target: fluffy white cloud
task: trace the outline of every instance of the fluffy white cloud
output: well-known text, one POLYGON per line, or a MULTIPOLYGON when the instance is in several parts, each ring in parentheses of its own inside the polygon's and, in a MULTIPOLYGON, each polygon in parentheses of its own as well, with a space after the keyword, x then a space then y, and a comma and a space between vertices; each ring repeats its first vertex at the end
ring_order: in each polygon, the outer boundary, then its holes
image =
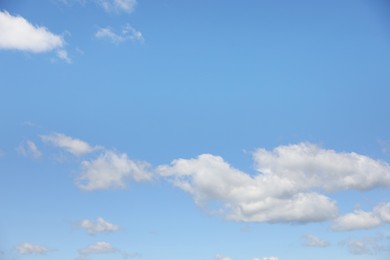
POLYGON ((320 194, 313 192, 299 192, 292 181, 275 176, 258 175, 253 177, 232 167, 220 157, 208 154, 203 154, 197 158, 188 160, 184 159, 174 160, 170 166, 161 166, 157 169, 160 174, 171 179, 172 183, 176 186, 190 193, 193 197, 195 202, 202 207, 207 207, 210 202, 219 202, 223 205, 215 210, 229 219, 238 221, 277 222, 301 222, 320 221, 332 218, 337 214, 337 210, 335 202, 320 194))
POLYGON ((127 154, 119 154, 112 151, 106 151, 97 158, 97 159, 89 161, 82 161, 82 170, 81 174, 76 181, 77 185, 82 189, 88 191, 99 189, 119 188, 123 188, 126 186, 127 180, 131 179, 137 182, 145 181, 149 181, 152 179, 152 175, 146 170, 151 167, 149 163, 142 161, 135 161, 128 159, 127 154))
POLYGON ((373 213, 360 210, 355 210, 354 212, 344 215, 340 217, 335 220, 332 227, 334 230, 343 231, 350 230, 363 229, 367 229, 376 227, 380 225, 381 225, 381 220, 374 214, 373 213))
POLYGON ((34 142, 28 140, 19 146, 17 148, 18 153, 22 155, 27 157, 31 157, 35 159, 39 159, 40 158, 42 154, 34 142))
POLYGON ((55 134, 47 135, 42 135, 41 138, 42 141, 64 149, 69 152, 77 156, 79 156, 96 151, 102 149, 102 147, 98 146, 92 146, 85 142, 81 140, 67 136, 63 134, 59 133, 53 133, 55 134))
POLYGON ((381 203, 374 208, 372 212, 368 212, 361 210, 355 210, 354 212, 341 216, 334 221, 332 228, 337 231, 341 231, 363 229, 367 229, 374 228, 386 223, 390 223, 390 203, 381 203))
POLYGON ((379 218, 380 218, 383 223, 387 223, 390 224, 390 203, 381 203, 374 208, 373 213, 374 214, 379 218))
POLYGON ((54 50, 58 50, 58 57, 65 60, 70 60, 64 49, 65 41, 61 36, 51 33, 47 28, 33 25, 23 17, 19 16, 14 16, 5 11, 0 11, 0 49, 11 49, 36 53, 46 52, 54 50))
POLYGON ((50 251, 49 249, 45 247, 40 245, 36 245, 29 243, 22 243, 17 246, 16 249, 18 253, 23 255, 30 254, 45 254, 49 252, 50 251))
POLYGON ((340 153, 333 150, 327 150, 315 145, 307 143, 301 143, 296 145, 280 146, 271 151, 263 149, 258 149, 254 154, 257 170, 267 176, 277 176, 284 179, 288 179, 293 182, 295 187, 302 189, 320 188, 329 191, 346 190, 350 189, 363 190, 368 190, 379 187, 390 187, 390 167, 387 163, 371 159, 369 157, 355 153, 340 153))
POLYGON ((230 220, 264 222, 309 222, 333 219, 337 216, 337 209, 335 201, 320 193, 351 189, 364 190, 390 186, 390 167, 386 163, 377 161, 365 156, 354 153, 339 153, 332 150, 326 150, 310 143, 303 143, 295 145, 280 146, 271 151, 257 149, 253 155, 258 172, 254 177, 250 175, 232 167, 220 157, 208 154, 204 154, 194 159, 176 159, 169 165, 163 165, 156 168, 159 174, 168 178, 176 186, 191 194, 196 204, 209 210, 213 213, 222 215, 230 220))
POLYGON ((130 13, 134 11, 137 4, 137 1, 135 0, 98 0, 98 4, 107 12, 123 12, 130 13))
POLYGON ((330 244, 328 242, 324 240, 319 238, 319 237, 309 234, 308 234, 304 236, 305 240, 305 245, 311 247, 326 247, 330 244))
POLYGON ((91 220, 85 219, 87 220, 83 220, 79 223, 79 227, 83 229, 90 235, 95 235, 99 233, 110 233, 115 232, 119 230, 119 226, 118 226, 107 221, 100 217, 99 217, 95 223, 91 220))
POLYGON ((144 39, 141 32, 138 31, 131 26, 127 24, 119 34, 114 32, 109 28, 108 27, 104 28, 100 28, 95 34, 96 39, 97 38, 104 39, 102 38, 108 39, 114 43, 118 44, 127 41, 135 42, 134 41, 140 42, 144 42, 144 39))
POLYGON ((273 256, 269 257, 265 257, 261 258, 257 257, 254 257, 253 260, 277 260, 280 258, 273 256))

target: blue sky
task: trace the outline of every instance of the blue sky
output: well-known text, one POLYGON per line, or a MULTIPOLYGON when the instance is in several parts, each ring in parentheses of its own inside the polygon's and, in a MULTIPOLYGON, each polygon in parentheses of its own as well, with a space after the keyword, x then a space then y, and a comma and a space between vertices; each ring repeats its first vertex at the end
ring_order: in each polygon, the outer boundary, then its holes
POLYGON ((390 259, 390 123, 388 116, 390 109, 390 4, 383 0, 307 1, 260 0, 255 1, 45 0, 39 1, 0 1, 0 206, 0 259, 43 259, 74 260, 124 259, 253 260, 390 259))

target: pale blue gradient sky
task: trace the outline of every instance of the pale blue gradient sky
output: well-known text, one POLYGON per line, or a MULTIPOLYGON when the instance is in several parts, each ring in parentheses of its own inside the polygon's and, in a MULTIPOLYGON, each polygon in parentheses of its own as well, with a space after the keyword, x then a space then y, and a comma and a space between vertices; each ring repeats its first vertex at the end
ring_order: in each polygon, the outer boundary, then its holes
MULTIPOLYGON (((25 18, 32 25, 45 27, 52 33, 63 37, 70 63, 56 55, 56 50, 40 53, 0 48, 0 206, 0 259, 77 259, 79 250, 101 240, 110 243, 117 249, 115 253, 86 255, 91 259, 123 259, 122 253, 138 253, 145 260, 161 259, 180 260, 215 259, 219 255, 241 260, 274 256, 281 260, 308 259, 388 259, 390 250, 390 232, 388 224, 363 230, 335 231, 331 228, 333 220, 304 223, 279 223, 231 221, 197 206, 190 194, 172 185, 167 178, 156 173, 155 168, 179 158, 190 159, 206 153, 220 156, 233 167, 253 176, 257 174, 251 154, 258 148, 273 149, 280 146, 305 142, 338 152, 357 153, 379 161, 388 166, 390 159, 390 5, 383 0, 278 1, 160 1, 138 0, 133 12, 107 11, 94 0, 76 0, 10 1, 0 1, 0 11, 25 18), (107 150, 124 153, 132 160, 141 160, 150 163, 154 178, 151 182, 128 182, 125 189, 109 188, 105 190, 82 191, 75 182, 81 171, 83 161, 94 160, 107 150), (82 156, 75 156, 41 139, 54 133, 60 133, 104 148, 82 156), (117 232, 89 236, 78 226, 80 221, 87 219, 95 221, 99 216, 122 228, 117 232), (94 37, 99 29, 108 28, 119 36, 128 37, 122 32, 126 25, 143 34, 143 40, 124 38, 120 42, 94 37), (23 243, 40 245, 50 250, 45 254, 20 254, 16 248, 23 243), (330 243, 327 247, 307 247, 304 238, 308 233, 330 243), (348 251, 348 241, 363 241, 362 255, 348 251), (26 146, 27 141, 33 142, 41 154, 35 158, 26 146)), ((370 213, 377 204, 389 202, 389 188, 375 188, 362 193, 353 188, 324 194, 336 202, 340 216, 359 208, 370 213)))

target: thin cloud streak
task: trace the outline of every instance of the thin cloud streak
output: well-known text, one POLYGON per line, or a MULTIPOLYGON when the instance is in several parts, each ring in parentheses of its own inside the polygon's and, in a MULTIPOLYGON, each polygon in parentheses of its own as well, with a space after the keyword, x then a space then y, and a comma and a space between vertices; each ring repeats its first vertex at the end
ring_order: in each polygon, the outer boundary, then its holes
POLYGON ((141 32, 138 31, 131 26, 129 25, 124 26, 124 27, 120 33, 115 33, 112 29, 108 27, 100 28, 98 30, 95 34, 95 37, 99 39, 107 39, 111 41, 113 43, 117 44, 128 41, 129 42, 138 42, 143 43, 144 39, 141 32))

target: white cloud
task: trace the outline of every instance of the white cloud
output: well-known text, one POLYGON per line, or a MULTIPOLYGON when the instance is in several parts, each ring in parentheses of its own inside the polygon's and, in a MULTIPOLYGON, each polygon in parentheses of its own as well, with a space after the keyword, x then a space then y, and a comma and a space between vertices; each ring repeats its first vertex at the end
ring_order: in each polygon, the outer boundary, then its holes
POLYGON ((30 254, 45 254, 49 252, 50 251, 49 249, 45 247, 40 245, 36 245, 29 243, 22 243, 17 246, 16 249, 18 253, 23 255, 30 254))
POLYGON ((373 213, 374 214, 379 218, 380 218, 383 223, 387 223, 390 224, 390 203, 381 203, 374 208, 373 213))
POLYGON ((366 156, 355 153, 340 153, 333 150, 329 150, 323 149, 315 145, 307 143, 301 143, 296 145, 280 146, 271 151, 263 149, 258 149, 254 154, 254 159, 257 166, 257 170, 267 176, 275 176, 292 181, 295 187, 302 189, 320 188, 329 191, 345 190, 354 189, 362 191, 380 187, 390 187, 390 166, 384 162, 374 160, 366 156))
POLYGON ((99 189, 120 188, 125 188, 127 180, 131 179, 137 182, 145 181, 149 181, 152 179, 152 175, 146 170, 150 167, 149 163, 142 161, 135 161, 128 159, 127 154, 119 154, 112 151, 106 151, 97 158, 97 159, 89 161, 83 161, 82 164, 83 171, 77 180, 77 185, 82 189, 88 191, 99 189))
POLYGON ((377 227, 381 224, 381 220, 374 214, 370 212, 366 212, 361 210, 355 210, 354 212, 344 215, 336 219, 333 224, 332 228, 333 230, 342 231, 361 229, 368 229, 372 228, 377 227))
POLYGON ((116 253, 118 250, 112 246, 113 245, 107 242, 97 242, 95 243, 90 245, 86 247, 79 250, 79 253, 83 255, 98 254, 103 254, 116 253))
POLYGON ((97 0, 98 4, 107 12, 117 12, 115 13, 123 12, 130 13, 134 11, 137 4, 137 1, 135 0, 97 0))
POLYGON ((108 222, 102 218, 100 216, 95 223, 91 220, 85 219, 87 220, 83 220, 79 223, 79 227, 83 229, 90 235, 95 235, 99 233, 110 233, 115 232, 119 230, 119 226, 116 225, 108 222))
POLYGON ((390 223, 390 203, 382 203, 373 208, 373 212, 368 212, 361 210, 355 210, 354 212, 338 217, 334 222, 332 226, 333 230, 340 231, 344 231, 362 229, 368 229, 377 227, 382 225, 386 223, 390 223))
MULTIPOLYGON (((207 209, 213 214, 219 214, 230 220, 258 222, 313 222, 334 219, 337 215, 336 202, 323 194, 336 191, 353 189, 363 191, 383 187, 390 187, 390 167, 387 163, 374 160, 368 157, 354 153, 341 153, 331 150, 323 149, 315 145, 307 143, 301 143, 296 145, 280 146, 271 151, 259 149, 254 152, 253 156, 258 172, 254 177, 250 175, 232 167, 220 157, 208 154, 204 154, 192 159, 179 159, 172 161, 171 165, 162 165, 157 168, 159 174, 166 177, 176 186, 191 194, 196 204, 207 209)), ((365 220, 370 222, 371 226, 376 225, 376 219, 366 216, 365 220)), ((362 216, 351 215, 347 218, 353 218, 355 225, 362 216)), ((341 217, 338 222, 344 223, 341 217)))
POLYGON ((305 240, 305 245, 309 247, 325 247, 329 246, 329 242, 328 242, 324 240, 319 238, 319 237, 309 234, 308 234, 304 236, 305 240))
POLYGON ((281 178, 277 176, 265 175, 260 174, 253 177, 232 167, 220 157, 208 154, 203 154, 197 158, 188 160, 184 159, 174 160, 169 167, 165 165, 158 167, 157 171, 162 175, 170 179, 174 185, 184 190, 192 195, 196 204, 199 206, 207 208, 210 202, 217 202, 222 205, 215 210, 209 207, 210 212, 224 215, 227 219, 241 221, 266 222, 305 222, 320 221, 333 218, 337 213, 336 203, 323 195, 313 192, 302 192, 296 188, 294 182, 286 178, 281 178))
POLYGON ((136 253, 127 253, 116 248, 110 243, 106 242, 97 242, 95 243, 90 245, 86 247, 79 249, 79 255, 78 260, 88 260, 90 257, 90 255, 112 254, 118 254, 122 256, 122 258, 126 259, 131 258, 140 257, 140 254, 136 253))
POLYGON ((17 147, 17 149, 18 153, 22 155, 27 157, 31 157, 35 159, 39 159, 40 158, 42 154, 34 142, 27 140, 27 141, 17 147))
POLYGON ((69 152, 77 156, 79 156, 96 151, 102 149, 102 147, 98 146, 94 146, 94 147, 83 141, 78 139, 67 136, 63 134, 57 133, 53 134, 40 136, 42 141, 64 149, 69 152))
MULTIPOLYGON (((24 51, 36 53, 48 52, 53 50, 57 50, 62 52, 66 52, 64 49, 65 41, 61 36, 51 33, 47 28, 33 25, 23 17, 19 16, 14 16, 5 11, 0 11, 0 49, 6 49, 24 51)), ((58 56, 65 60, 65 57, 58 56)))
POLYGON ((222 255, 218 255, 214 258, 217 260, 234 260, 232 258, 227 256, 222 255))
POLYGON ((277 260, 280 258, 273 256, 269 257, 265 257, 261 258, 257 257, 254 257, 253 260, 277 260))
POLYGON ((114 43, 118 44, 126 41, 135 42, 135 41, 143 43, 144 39, 141 32, 138 31, 131 26, 130 25, 126 25, 119 34, 114 32, 109 28, 108 27, 104 28, 100 28, 95 34, 95 38, 104 39, 102 38, 108 39, 114 43))

